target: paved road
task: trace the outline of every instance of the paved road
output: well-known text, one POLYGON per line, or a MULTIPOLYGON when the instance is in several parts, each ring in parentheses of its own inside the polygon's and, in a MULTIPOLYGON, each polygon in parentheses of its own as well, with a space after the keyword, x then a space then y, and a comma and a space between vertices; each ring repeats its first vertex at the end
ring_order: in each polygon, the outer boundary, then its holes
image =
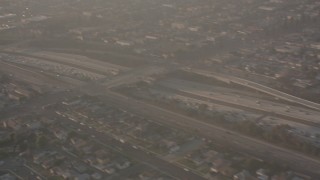
POLYGON ((149 66, 145 66, 143 67, 134 69, 130 72, 126 72, 108 81, 105 81, 105 83, 103 83, 104 87, 109 88, 115 87, 124 84, 129 84, 140 81, 141 80, 144 78, 157 74, 160 74, 166 72, 166 71, 163 67, 149 66))
POLYGON ((217 98, 205 96, 200 94, 196 94, 189 92, 181 90, 179 90, 167 87, 160 86, 160 88, 162 88, 166 90, 167 91, 172 92, 178 95, 185 96, 183 97, 188 97, 202 101, 214 103, 226 106, 249 111, 252 112, 263 113, 263 114, 267 113, 271 115, 272 116, 276 117, 295 122, 303 124, 314 127, 319 127, 320 129, 320 122, 310 121, 312 120, 302 118, 298 116, 294 116, 288 113, 286 114, 280 112, 268 110, 263 108, 263 106, 251 106, 246 104, 234 102, 229 101, 222 98, 217 98))
POLYGON ((130 158, 132 158, 142 163, 152 167, 160 171, 161 172, 182 180, 205 180, 201 176, 197 175, 190 171, 186 171, 179 167, 160 158, 146 152, 140 149, 133 148, 133 144, 126 142, 123 143, 108 135, 99 132, 93 129, 91 129, 87 126, 80 125, 80 124, 73 121, 67 119, 63 119, 62 123, 71 125, 90 135, 94 135, 96 137, 90 139, 102 145, 112 149, 130 158))
POLYGON ((70 84, 57 79, 58 78, 53 77, 43 73, 37 72, 33 70, 27 69, 20 66, 18 66, 14 64, 3 62, 0 59, 0 70, 3 72, 10 74, 12 74, 16 79, 28 82, 28 83, 36 85, 46 85, 52 87, 57 87, 59 86, 64 87, 66 88, 71 87, 70 84))
POLYGON ((88 59, 85 59, 85 57, 79 57, 75 56, 74 58, 63 56, 63 54, 57 54, 57 55, 53 53, 43 51, 35 52, 22 52, 22 50, 16 51, 0 50, 1 53, 14 55, 24 57, 32 58, 49 62, 52 62, 77 68, 83 70, 96 73, 101 75, 105 75, 109 76, 111 75, 111 71, 123 70, 127 70, 127 68, 122 67, 107 63, 95 60, 88 59))
POLYGON ((106 87, 95 85, 90 88, 78 89, 81 91, 89 95, 94 94, 94 95, 101 94, 101 99, 116 106, 122 107, 158 122, 168 125, 172 127, 183 128, 190 131, 197 131, 211 139, 231 147, 241 152, 245 152, 253 156, 263 159, 272 160, 280 164, 284 163, 295 170, 300 171, 308 172, 315 177, 320 177, 320 164, 319 160, 282 148, 239 134, 231 132, 219 127, 217 127, 207 123, 169 111, 165 110, 155 106, 141 102, 133 100, 113 92, 108 91, 106 83, 106 87))
POLYGON ((17 106, 0 111, 0 121, 9 118, 17 117, 25 114, 32 113, 40 113, 43 109, 45 106, 60 102, 67 98, 73 97, 80 94, 75 92, 65 91, 57 91, 59 92, 50 93, 39 96, 26 101, 26 102, 17 106))
POLYGON ((142 115, 160 123, 168 125, 172 127, 183 128, 190 131, 196 131, 213 140, 231 147, 241 152, 245 152, 251 155, 267 160, 271 160, 281 164, 285 164, 298 171, 302 171, 307 172, 315 176, 320 178, 320 161, 311 157, 306 156, 296 152, 286 149, 255 139, 236 133, 227 130, 183 115, 179 114, 142 102, 130 99, 121 95, 111 92, 103 92, 101 99, 112 104, 142 115))
POLYGON ((18 178, 16 179, 18 180, 28 180, 35 179, 37 178, 37 174, 36 174, 26 167, 25 166, 25 160, 19 157, 13 158, 12 159, 11 157, 2 159, 4 162, 4 164, 0 165, 0 171, 4 171, 9 172, 18 178))
MULTIPOLYGON (((81 126, 78 124, 73 124, 84 129, 84 131, 88 133, 96 136, 101 143, 105 144, 112 145, 112 147, 120 147, 125 154, 138 160, 148 165, 152 165, 152 167, 157 169, 178 179, 185 180, 203 180, 204 178, 191 172, 191 171, 188 172, 179 167, 151 154, 149 154, 141 150, 138 150, 132 147, 132 145, 126 143, 124 144, 116 140, 98 132, 89 128, 85 126, 81 126)), ((15 108, 14 110, 9 110, 4 112, 0 112, 1 120, 10 117, 17 116, 28 113, 33 112, 41 113, 43 107, 50 104, 64 100, 65 98, 77 95, 79 93, 72 91, 59 91, 59 92, 48 94, 32 99, 25 104, 15 108)), ((12 66, 17 68, 23 72, 26 73, 26 77, 31 76, 33 77, 33 73, 27 69, 16 66, 12 66)), ((87 85, 92 88, 89 94, 96 94, 97 92, 96 86, 87 85)), ((88 88, 84 88, 80 90, 87 92, 88 88)), ((99 94, 104 89, 100 87, 99 94)), ((73 121, 68 121, 71 123, 73 121)))
POLYGON ((279 98, 282 99, 302 105, 313 109, 320 110, 320 104, 303 99, 286 93, 277 90, 260 84, 244 79, 239 78, 228 75, 226 75, 210 72, 201 70, 191 69, 192 70, 184 69, 187 71, 194 73, 211 77, 215 77, 222 80, 231 82, 245 86, 271 95, 279 98))

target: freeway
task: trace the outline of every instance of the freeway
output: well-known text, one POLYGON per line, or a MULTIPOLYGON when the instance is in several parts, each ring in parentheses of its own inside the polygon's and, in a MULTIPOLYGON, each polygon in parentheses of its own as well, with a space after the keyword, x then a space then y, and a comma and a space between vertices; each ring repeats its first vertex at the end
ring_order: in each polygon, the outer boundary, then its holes
MULTIPOLYGON (((121 143, 116 140, 89 128, 84 126, 80 126, 84 131, 97 137, 99 142, 104 145, 108 144, 109 146, 112 145, 112 147, 120 147, 125 154, 136 159, 141 162, 150 166, 157 169, 178 179, 185 180, 203 180, 204 178, 190 171, 186 171, 176 165, 166 161, 160 158, 141 150, 133 148, 131 144, 127 144, 121 143)), ((14 110, 9 110, 5 112, 0 112, 1 120, 3 120, 9 117, 12 118, 12 117, 34 112, 38 113, 42 113, 43 107, 63 100, 68 97, 79 95, 78 91, 59 91, 57 92, 48 94, 37 97, 29 101, 23 105, 15 108, 14 110)), ((73 89, 83 91, 90 95, 103 92, 104 94, 104 87, 98 87, 97 84, 94 86, 89 83, 87 88, 75 88, 73 89), (90 91, 88 87, 92 88, 90 91), (96 88, 100 89, 98 92, 96 88)), ((39 78, 43 78, 42 74, 37 73, 33 74, 29 69, 16 66, 11 67, 21 70, 21 73, 25 73, 25 75, 28 79, 29 76, 39 78)), ((63 79, 56 79, 59 80, 63 82, 63 79)), ((67 122, 72 123, 72 120, 67 122)), ((75 87, 75 84, 71 86, 75 87)), ((113 83, 110 84, 113 85, 113 83)))
MULTIPOLYGON (((0 50, 0 52, 19 56, 23 56, 33 58, 44 61, 52 62, 78 68, 86 71, 103 74, 101 75, 108 75, 98 81, 102 83, 107 87, 110 88, 128 83, 136 82, 150 76, 163 73, 168 72, 163 66, 156 66, 146 65, 138 68, 132 69, 126 68, 116 65, 111 64, 101 61, 95 60, 80 56, 62 55, 56 53, 47 52, 35 53, 35 55, 31 52, 12 51, 4 50, 6 51, 0 50), (115 69, 120 70, 125 71, 114 76, 110 77, 110 71, 116 71, 115 69), (59 59, 61 55, 64 58, 59 59), (111 67, 104 67, 109 66, 111 67)), ((23 68, 20 64, 19 66, 12 63, 1 62, 7 66, 15 66, 16 69, 25 73, 37 74, 39 76, 44 76, 34 71, 30 70, 32 67, 23 68)), ((70 77, 68 82, 66 84, 67 77, 64 76, 65 80, 56 82, 65 82, 65 86, 69 85, 70 83, 75 86, 79 86, 82 82, 76 82, 74 79, 72 83, 70 77)), ((27 82, 35 83, 35 82, 39 83, 36 78, 32 79, 23 79, 29 81, 27 82)), ((92 83, 88 83, 81 86, 84 88, 87 86, 91 87, 92 83)), ((15 73, 15 70, 11 68, 11 73, 15 73)), ((6 70, 5 65, 2 69, 6 70)), ((51 75, 47 77, 52 79, 51 75)), ((23 75, 18 76, 23 78, 23 75)), ((29 78, 32 76, 28 76, 29 78)))
POLYGON ((314 158, 306 156, 296 152, 283 148, 252 138, 243 135, 238 133, 231 132, 227 130, 202 121, 179 114, 139 101, 137 101, 113 92, 107 92, 102 90, 101 99, 116 106, 124 108, 128 110, 142 115, 160 123, 173 127, 186 129, 188 131, 197 132, 215 141, 223 144, 241 152, 245 152, 253 156, 266 160, 276 162, 280 164, 284 164, 295 170, 309 173, 316 177, 320 177, 320 161, 314 158))
POLYGON ((100 75, 104 75, 108 76, 110 75, 112 71, 117 71, 117 69, 111 68, 104 68, 104 66, 100 66, 94 65, 89 62, 87 62, 83 63, 83 61, 77 60, 70 58, 61 58, 61 60, 54 56, 45 56, 45 53, 39 55, 35 55, 31 53, 20 52, 12 51, 6 51, 0 50, 1 53, 12 55, 19 56, 27 58, 30 58, 38 60, 45 62, 51 62, 67 66, 76 68, 90 72, 93 72, 100 75))
POLYGON ((131 84, 131 83, 139 81, 145 78, 150 76, 167 72, 163 67, 155 66, 142 66, 144 67, 134 69, 129 73, 128 71, 126 74, 126 72, 121 75, 117 76, 110 80, 107 81, 102 85, 106 88, 110 88, 125 84, 131 84))
POLYGON ((272 115, 274 117, 283 118, 283 119, 299 123, 314 127, 319 127, 320 129, 320 122, 309 121, 309 120, 293 116, 280 113, 272 111, 266 110, 264 108, 260 108, 260 106, 248 106, 244 104, 230 102, 223 100, 218 99, 220 98, 208 98, 207 96, 199 95, 183 91, 173 89, 165 88, 168 89, 170 91, 174 92, 179 95, 192 98, 203 101, 208 102, 215 103, 226 106, 249 111, 251 112, 255 112, 259 113, 272 115))
POLYGON ((30 69, 27 69, 20 66, 18 66, 14 64, 3 62, 0 59, 0 70, 3 72, 10 74, 15 77, 15 78, 29 83, 35 85, 46 85, 53 88, 54 87, 62 87, 62 86, 66 88, 71 87, 70 84, 67 83, 60 80, 58 80, 54 77, 50 76, 46 74, 37 72, 30 69))
POLYGON ((262 159, 288 165, 291 168, 298 171, 302 171, 320 179, 320 161, 312 157, 309 157, 290 150, 286 149, 252 138, 236 133, 227 130, 183 115, 179 114, 142 102, 134 100, 108 90, 108 84, 91 86, 90 87, 77 89, 79 91, 89 95, 100 95, 101 99, 108 103, 112 103, 113 105, 118 106, 139 114, 157 122, 173 127, 184 129, 188 131, 197 132, 215 141, 230 147, 238 151, 243 152, 262 159))
POLYGON ((225 75, 211 72, 195 69, 184 69, 184 70, 189 72, 198 74, 203 75, 208 77, 212 77, 223 80, 228 82, 232 82, 238 84, 257 90, 261 92, 266 93, 279 98, 282 99, 302 105, 313 109, 320 110, 320 104, 303 99, 286 93, 277 90, 248 80, 228 75, 225 75))
POLYGON ((198 91, 194 90, 200 87, 196 85, 194 89, 192 89, 185 85, 174 81, 175 84, 168 84, 162 83, 156 87, 181 96, 188 97, 206 102, 216 103, 225 106, 232 107, 252 112, 263 113, 263 114, 267 113, 276 117, 283 118, 291 121, 316 127, 320 127, 320 122, 318 118, 320 113, 317 111, 312 111, 312 110, 286 106, 285 104, 272 103, 266 100, 262 100, 256 101, 255 98, 249 97, 243 97, 237 96, 233 94, 226 94, 224 91, 222 95, 221 92, 203 91, 198 91), (286 108, 290 107, 290 111, 286 108))
MULTIPOLYGON (((92 82, 85 84, 79 88, 81 89, 81 90, 86 92, 90 92, 91 95, 94 95, 101 94, 101 90, 98 89, 102 87, 104 88, 102 89, 110 89, 114 87, 121 86, 119 85, 131 84, 142 80, 153 75, 164 73, 169 71, 160 66, 160 67, 146 65, 138 68, 132 69, 115 76, 111 78, 106 77, 106 78, 99 79, 98 82, 92 82)), ((78 87, 77 86, 74 90, 78 91, 79 87, 78 87)))

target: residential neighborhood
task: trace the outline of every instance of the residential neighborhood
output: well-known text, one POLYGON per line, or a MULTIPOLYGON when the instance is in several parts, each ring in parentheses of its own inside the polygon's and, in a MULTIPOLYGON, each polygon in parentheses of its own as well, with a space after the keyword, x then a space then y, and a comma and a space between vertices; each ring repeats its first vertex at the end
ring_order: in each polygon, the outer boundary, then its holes
POLYGON ((124 0, 2 0, 0 4, 0 179, 11 180, 196 180, 320 180, 320 2, 316 0, 124 0))

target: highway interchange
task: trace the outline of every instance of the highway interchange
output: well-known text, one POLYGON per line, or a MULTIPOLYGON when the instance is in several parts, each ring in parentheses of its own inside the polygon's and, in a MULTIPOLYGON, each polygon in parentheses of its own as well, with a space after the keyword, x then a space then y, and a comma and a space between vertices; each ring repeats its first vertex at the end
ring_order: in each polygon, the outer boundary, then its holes
MULTIPOLYGON (((150 69, 150 66, 129 70, 122 75, 118 75, 108 80, 104 79, 94 83, 87 83, 56 77, 49 73, 44 73, 28 67, 19 66, 15 64, 1 62, 0 69, 5 72, 11 74, 18 79, 35 84, 45 84, 55 89, 48 99, 40 99, 35 106, 27 108, 20 113, 34 111, 47 104, 57 102, 70 94, 62 90, 71 89, 74 91, 90 95, 98 95, 104 101, 128 110, 155 121, 173 127, 184 129, 188 131, 200 133, 215 142, 223 144, 237 151, 244 152, 253 156, 266 160, 271 160, 288 166, 296 170, 301 170, 320 177, 320 161, 314 158, 255 139, 237 133, 231 132, 225 129, 173 112, 139 101, 131 99, 127 97, 111 91, 110 88, 126 83, 137 81, 142 78, 150 76, 153 72, 144 71, 150 69), (54 97, 60 97, 55 99, 54 97)), ((116 145, 126 149, 126 153, 130 153, 139 159, 152 164, 161 170, 179 179, 199 179, 203 178, 189 171, 186 171, 177 166, 141 151, 134 149, 129 145, 117 142, 111 139, 109 140, 116 145)), ((288 95, 283 96, 283 94, 273 90, 269 93, 279 97, 285 97, 285 99, 310 107, 314 109, 318 109, 318 104, 307 101, 288 95)), ((85 131, 103 139, 102 135, 100 135, 88 129, 84 129, 85 131)), ((265 91, 269 89, 258 86, 256 88, 265 91)), ((162 69, 157 66, 153 68, 162 72, 162 69)), ((7 116, 14 115, 8 112, 7 116)), ((243 84, 252 85, 246 82, 243 84)))

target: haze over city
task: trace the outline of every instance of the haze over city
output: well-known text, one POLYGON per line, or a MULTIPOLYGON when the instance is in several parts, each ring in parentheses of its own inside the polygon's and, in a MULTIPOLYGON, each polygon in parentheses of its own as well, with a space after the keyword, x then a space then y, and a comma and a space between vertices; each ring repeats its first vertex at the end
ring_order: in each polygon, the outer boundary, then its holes
POLYGON ((0 180, 204 180, 320 180, 320 0, 314 0, 89 0, 0 0, 0 180))

